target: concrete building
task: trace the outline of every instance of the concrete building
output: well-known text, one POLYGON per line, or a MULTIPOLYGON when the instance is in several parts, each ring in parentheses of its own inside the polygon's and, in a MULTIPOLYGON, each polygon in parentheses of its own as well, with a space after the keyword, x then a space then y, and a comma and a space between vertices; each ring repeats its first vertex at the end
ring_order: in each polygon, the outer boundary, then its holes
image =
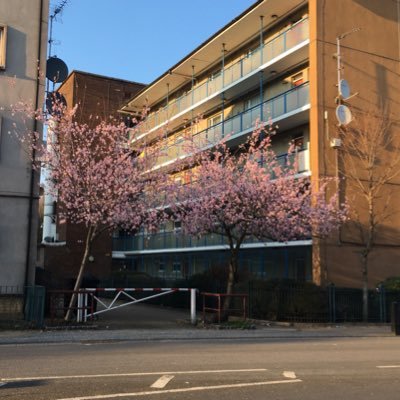
MULTIPOLYGON (((298 173, 314 179, 337 176, 338 147, 331 142, 339 137, 336 109, 339 103, 351 105, 351 109, 360 113, 373 109, 379 112, 383 103, 393 119, 398 121, 398 105, 400 101, 399 25, 400 21, 400 4, 392 0, 308 0, 259 0, 146 87, 121 109, 139 115, 144 106, 150 107, 150 113, 133 139, 162 142, 166 152, 159 164, 167 165, 183 155, 182 138, 188 134, 200 143, 205 140, 216 143, 229 133, 229 146, 243 142, 258 118, 264 121, 271 120, 280 126, 272 141, 276 153, 284 159, 288 141, 295 141, 299 157, 298 173), (346 102, 338 93, 337 38, 342 52, 340 74, 358 94, 346 102)), ((241 254, 240 267, 253 276, 263 278, 289 278, 361 288, 360 246, 346 225, 339 234, 326 240, 313 239, 284 243, 245 243, 241 254)), ((199 240, 183 236, 177 226, 169 225, 155 235, 142 234, 131 237, 120 233, 114 238, 113 253, 114 263, 134 271, 141 271, 171 280, 186 277, 226 263, 227 246, 221 237, 204 237, 199 240)), ((396 213, 378 232, 378 243, 371 257, 369 282, 372 287, 386 277, 400 274, 400 216, 396 213)), ((345 184, 340 189, 342 198, 348 197, 352 208, 359 209, 362 201, 345 184)), ((400 194, 398 178, 390 183, 394 205, 400 194)), ((392 128, 392 134, 398 135, 400 131, 397 125, 392 128)), ((184 174, 177 178, 185 182, 184 174)))
POLYGON ((46 59, 49 0, 16 0, 11 2, 7 0, 0 0, 0 287, 7 287, 7 292, 22 293, 24 286, 33 284, 36 260, 38 216, 39 182, 38 172, 33 171, 31 165, 32 154, 27 154, 18 140, 8 133, 14 130, 13 124, 17 122, 17 129, 42 129, 35 121, 28 121, 26 126, 16 120, 10 110, 11 105, 20 101, 31 102, 36 109, 42 106, 44 98, 44 80, 46 65, 46 59))
MULTIPOLYGON (((64 96, 68 109, 77 106, 76 122, 97 125, 100 120, 104 120, 111 116, 124 119, 124 115, 118 114, 117 110, 138 92, 144 88, 144 84, 94 74, 80 71, 72 71, 67 78, 60 86, 57 91, 64 96)), ((84 245, 86 234, 86 229, 83 225, 71 223, 64 218, 60 218, 57 208, 63 208, 54 201, 54 209, 44 215, 54 226, 46 232, 55 232, 54 237, 46 237, 47 233, 43 233, 43 238, 40 248, 40 267, 37 271, 37 283, 53 288, 64 289, 70 287, 76 278, 84 250, 84 245)), ((86 269, 84 284, 90 279, 100 279, 109 278, 111 271, 111 264, 112 242, 110 233, 104 232, 94 243, 90 261, 86 269)))

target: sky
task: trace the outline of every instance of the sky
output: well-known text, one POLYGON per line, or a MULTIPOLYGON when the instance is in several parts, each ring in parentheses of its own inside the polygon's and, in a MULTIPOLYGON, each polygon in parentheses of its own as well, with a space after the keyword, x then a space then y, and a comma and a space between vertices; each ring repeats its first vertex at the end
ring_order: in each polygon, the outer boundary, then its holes
MULTIPOLYGON (((59 14, 53 24, 53 43, 52 55, 60 58, 67 64, 69 71, 78 70, 143 83, 150 83, 161 75, 204 41, 254 3, 254 0, 96 0, 68 0, 60 16, 59 14)), ((50 14, 54 7, 61 4, 63 0, 51 0, 50 14)))

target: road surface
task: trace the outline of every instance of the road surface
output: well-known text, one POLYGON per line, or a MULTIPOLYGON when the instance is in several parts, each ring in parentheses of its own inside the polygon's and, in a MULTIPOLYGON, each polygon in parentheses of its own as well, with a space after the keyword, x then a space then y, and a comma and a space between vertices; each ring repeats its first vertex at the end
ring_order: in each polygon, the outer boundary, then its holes
POLYGON ((77 343, 6 345, 0 346, 0 399, 15 400, 50 400, 145 399, 176 400, 184 399, 201 400, 207 399, 238 400, 244 399, 259 400, 315 400, 362 399, 391 400, 400 399, 400 337, 395 337, 359 338, 297 338, 242 339, 230 340, 143 342, 87 342, 77 343))

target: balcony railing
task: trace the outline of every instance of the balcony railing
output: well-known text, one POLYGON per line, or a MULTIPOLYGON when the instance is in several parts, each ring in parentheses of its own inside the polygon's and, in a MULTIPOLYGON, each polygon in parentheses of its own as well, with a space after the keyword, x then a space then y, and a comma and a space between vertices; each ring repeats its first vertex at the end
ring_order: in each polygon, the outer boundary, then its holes
MULTIPOLYGON (((193 135, 193 142, 194 148, 199 149, 207 147, 218 143, 227 136, 236 137, 241 133, 246 133, 253 129, 257 120, 266 122, 270 119, 274 120, 289 113, 299 109, 309 104, 309 85, 308 82, 257 105, 224 121, 210 127, 193 135)), ((183 156, 187 152, 188 144, 183 140, 167 148, 157 161, 157 165, 162 165, 183 156)))
MULTIPOLYGON (((145 251, 171 249, 183 249, 204 247, 217 246, 228 246, 229 244, 227 240, 224 236, 216 234, 209 234, 199 238, 184 234, 180 231, 169 231, 148 235, 144 234, 140 234, 133 236, 126 236, 113 238, 113 251, 118 251, 122 252, 127 251, 145 251)), ((244 243, 261 243, 256 237, 249 237, 244 240, 244 243)))
POLYGON ((309 36, 309 23, 308 18, 304 18, 271 40, 247 55, 234 64, 224 69, 207 79, 207 81, 189 91, 182 96, 172 101, 165 107, 149 115, 145 121, 137 129, 136 136, 140 136, 160 125, 166 122, 172 116, 178 114, 236 82, 242 78, 252 73, 261 66, 306 40, 309 36))

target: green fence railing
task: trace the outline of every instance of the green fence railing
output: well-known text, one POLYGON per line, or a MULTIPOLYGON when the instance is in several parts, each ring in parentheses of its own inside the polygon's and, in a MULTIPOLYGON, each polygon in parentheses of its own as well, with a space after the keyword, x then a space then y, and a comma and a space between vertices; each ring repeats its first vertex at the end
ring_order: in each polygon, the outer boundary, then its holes
POLYGON ((39 327, 43 326, 44 322, 44 316, 45 300, 46 292, 45 287, 41 286, 31 286, 26 288, 26 292, 25 294, 26 298, 25 303, 25 311, 24 309, 25 320, 31 323, 34 327, 39 327))

